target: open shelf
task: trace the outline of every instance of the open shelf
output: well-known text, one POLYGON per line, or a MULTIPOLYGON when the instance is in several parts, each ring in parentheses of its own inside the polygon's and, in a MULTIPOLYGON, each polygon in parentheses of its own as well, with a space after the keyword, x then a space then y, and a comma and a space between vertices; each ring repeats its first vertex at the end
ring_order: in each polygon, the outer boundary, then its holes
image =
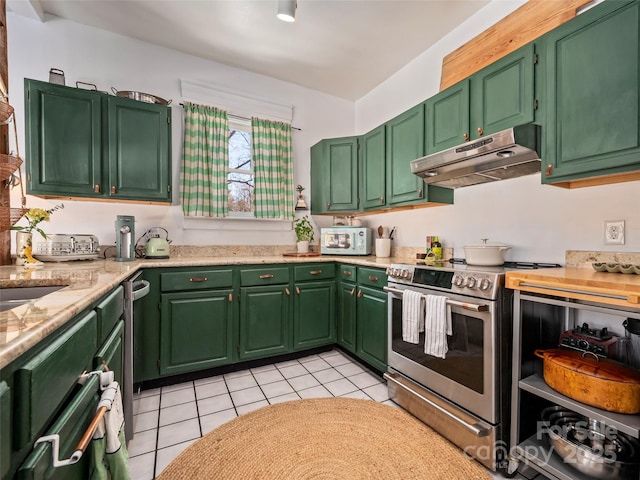
POLYGON ((589 406, 565 396, 549 387, 544 381, 543 377, 538 374, 534 374, 519 381, 520 388, 559 405, 567 408, 580 414, 605 423, 609 426, 615 428, 619 431, 630 435, 636 438, 640 438, 640 416, 636 415, 615 413, 589 406))
POLYGON ((546 476, 561 480, 594 480, 595 477, 587 475, 565 463, 559 455, 555 453, 545 434, 541 434, 542 438, 537 438, 539 434, 535 434, 516 446, 515 451, 517 458, 521 460, 546 476))

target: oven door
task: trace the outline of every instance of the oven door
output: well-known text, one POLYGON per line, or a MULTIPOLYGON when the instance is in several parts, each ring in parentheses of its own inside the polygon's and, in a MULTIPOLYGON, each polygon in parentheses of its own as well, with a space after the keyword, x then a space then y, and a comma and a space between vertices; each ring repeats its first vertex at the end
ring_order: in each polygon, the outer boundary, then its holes
POLYGON ((497 424, 500 420, 498 389, 499 348, 497 346, 498 333, 496 302, 409 286, 389 283, 387 290, 389 294, 388 310, 389 314, 388 365, 417 383, 492 424, 497 424), (452 335, 447 337, 448 351, 443 359, 424 353, 425 333, 421 331, 418 345, 402 341, 402 292, 408 288, 426 295, 446 295, 451 304, 452 335))

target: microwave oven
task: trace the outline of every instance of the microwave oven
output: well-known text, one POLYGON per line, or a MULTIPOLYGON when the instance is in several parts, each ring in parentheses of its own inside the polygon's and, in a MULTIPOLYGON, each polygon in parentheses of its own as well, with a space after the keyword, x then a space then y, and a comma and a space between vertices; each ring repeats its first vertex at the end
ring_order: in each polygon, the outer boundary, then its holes
POLYGON ((367 255, 371 254, 372 246, 372 230, 366 227, 334 226, 335 227, 321 228, 321 254, 344 255, 367 255))

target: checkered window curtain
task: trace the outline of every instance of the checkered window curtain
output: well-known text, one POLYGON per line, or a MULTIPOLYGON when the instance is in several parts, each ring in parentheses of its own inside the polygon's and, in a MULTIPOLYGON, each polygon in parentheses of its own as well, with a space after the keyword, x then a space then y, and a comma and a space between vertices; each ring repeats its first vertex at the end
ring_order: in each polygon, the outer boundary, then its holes
POLYGON ((256 218, 271 218, 290 219, 294 218, 293 171, 291 125, 286 123, 254 118, 252 120, 252 144, 255 180, 254 205, 256 218))
POLYGON ((228 167, 228 117, 226 111, 213 107, 184 102, 184 134, 183 157, 180 182, 182 207, 185 216, 194 217, 226 217, 228 209, 228 189, 227 185, 228 167))

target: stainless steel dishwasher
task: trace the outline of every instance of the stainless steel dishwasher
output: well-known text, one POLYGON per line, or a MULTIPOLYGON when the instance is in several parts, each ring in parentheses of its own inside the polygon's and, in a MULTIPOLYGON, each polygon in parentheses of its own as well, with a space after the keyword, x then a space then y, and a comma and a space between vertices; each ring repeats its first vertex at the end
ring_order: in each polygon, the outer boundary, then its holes
POLYGON ((124 291, 124 318, 125 322, 124 343, 124 353, 123 390, 123 406, 125 418, 125 437, 128 442, 133 437, 134 428, 133 417, 133 396, 134 340, 134 329, 135 313, 134 303, 148 294, 150 289, 150 285, 148 281, 142 279, 142 272, 139 272, 127 280, 123 283, 124 291))

